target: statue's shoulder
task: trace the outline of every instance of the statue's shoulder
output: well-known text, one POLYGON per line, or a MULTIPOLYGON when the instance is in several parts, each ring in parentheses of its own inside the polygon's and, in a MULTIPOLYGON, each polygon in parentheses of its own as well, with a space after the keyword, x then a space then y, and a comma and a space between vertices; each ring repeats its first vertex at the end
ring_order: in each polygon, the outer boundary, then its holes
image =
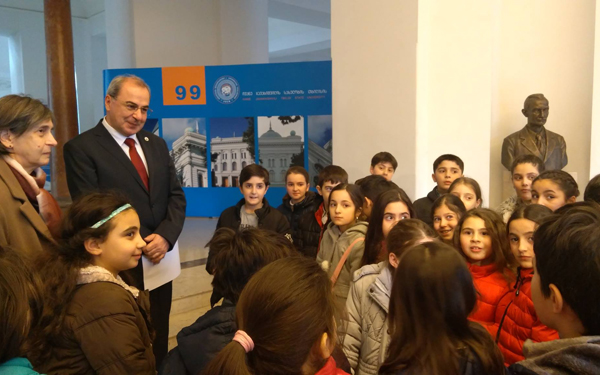
POLYGON ((546 130, 546 134, 548 138, 554 138, 560 141, 564 141, 564 137, 559 134, 551 131, 547 129, 546 130))
POLYGON ((524 126, 523 128, 512 133, 505 137, 505 141, 515 141, 519 140, 522 136, 522 132, 526 132, 526 128, 524 126))

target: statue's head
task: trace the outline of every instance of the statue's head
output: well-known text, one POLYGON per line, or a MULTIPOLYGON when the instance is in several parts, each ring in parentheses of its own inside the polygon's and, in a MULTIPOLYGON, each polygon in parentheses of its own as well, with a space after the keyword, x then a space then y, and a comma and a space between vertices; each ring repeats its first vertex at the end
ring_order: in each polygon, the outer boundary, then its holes
POLYGON ((528 124, 535 126, 542 126, 546 123, 549 112, 549 103, 543 94, 532 94, 527 97, 524 103, 524 107, 522 110, 523 115, 528 118, 528 124))

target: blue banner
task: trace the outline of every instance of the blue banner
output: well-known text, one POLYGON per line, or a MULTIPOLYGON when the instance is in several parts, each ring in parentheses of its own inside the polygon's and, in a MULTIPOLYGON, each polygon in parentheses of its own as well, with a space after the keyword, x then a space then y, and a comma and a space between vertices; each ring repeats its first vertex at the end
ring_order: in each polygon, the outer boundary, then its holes
POLYGON ((285 194, 285 172, 290 166, 299 165, 309 170, 311 187, 315 187, 316 177, 321 169, 331 163, 332 130, 331 61, 315 62, 220 66, 178 67, 104 70, 105 93, 111 80, 118 75, 133 74, 143 79, 151 88, 150 113, 144 128, 164 138, 176 166, 178 178, 186 193, 188 216, 205 217, 218 217, 224 209, 235 204, 243 197, 239 189, 239 172, 248 164, 257 163, 269 170, 271 185, 266 196, 271 206, 277 207, 285 194))

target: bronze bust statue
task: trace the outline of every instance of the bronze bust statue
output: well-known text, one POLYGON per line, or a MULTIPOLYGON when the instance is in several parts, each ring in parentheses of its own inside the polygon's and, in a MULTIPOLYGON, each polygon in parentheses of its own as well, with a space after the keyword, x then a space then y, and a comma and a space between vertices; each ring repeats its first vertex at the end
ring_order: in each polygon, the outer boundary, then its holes
POLYGON ((525 154, 532 154, 544 161, 546 170, 561 169, 567 165, 568 161, 566 150, 566 144, 564 138, 560 135, 545 129, 544 125, 546 123, 549 111, 549 103, 543 94, 531 94, 526 99, 521 113, 529 120, 524 128, 506 137, 503 142, 501 160, 504 167, 510 170, 514 159, 519 156, 525 154))

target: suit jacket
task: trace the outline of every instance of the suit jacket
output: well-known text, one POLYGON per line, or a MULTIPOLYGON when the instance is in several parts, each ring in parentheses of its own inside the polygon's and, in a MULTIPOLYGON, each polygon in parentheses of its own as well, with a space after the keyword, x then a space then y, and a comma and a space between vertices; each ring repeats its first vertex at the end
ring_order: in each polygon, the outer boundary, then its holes
MULTIPOLYGON (((148 191, 131 161, 100 121, 96 126, 67 142, 64 147, 64 155, 68 186, 71 195, 74 199, 87 192, 93 191, 114 189, 126 194, 139 216, 141 225, 140 233, 143 238, 155 232, 165 238, 173 246, 181 232, 185 218, 186 201, 184 193, 177 179, 174 165, 164 140, 148 131, 142 130, 136 135, 141 145, 147 162, 150 187, 148 191)), ((143 272, 140 260, 137 267, 129 272, 134 286, 143 290, 143 272)))
POLYGON ((20 251, 30 253, 33 255, 40 252, 54 243, 53 237, 41 216, 30 202, 27 197, 21 186, 6 162, 0 157, 0 245, 8 245, 20 251))
POLYGON ((563 137, 558 134, 545 129, 546 135, 546 154, 542 155, 525 126, 524 128, 506 137, 503 142, 502 149, 502 164, 510 171, 515 158, 521 155, 530 154, 537 156, 544 162, 546 170, 562 169, 567 165, 568 161, 566 150, 566 143, 563 137))

